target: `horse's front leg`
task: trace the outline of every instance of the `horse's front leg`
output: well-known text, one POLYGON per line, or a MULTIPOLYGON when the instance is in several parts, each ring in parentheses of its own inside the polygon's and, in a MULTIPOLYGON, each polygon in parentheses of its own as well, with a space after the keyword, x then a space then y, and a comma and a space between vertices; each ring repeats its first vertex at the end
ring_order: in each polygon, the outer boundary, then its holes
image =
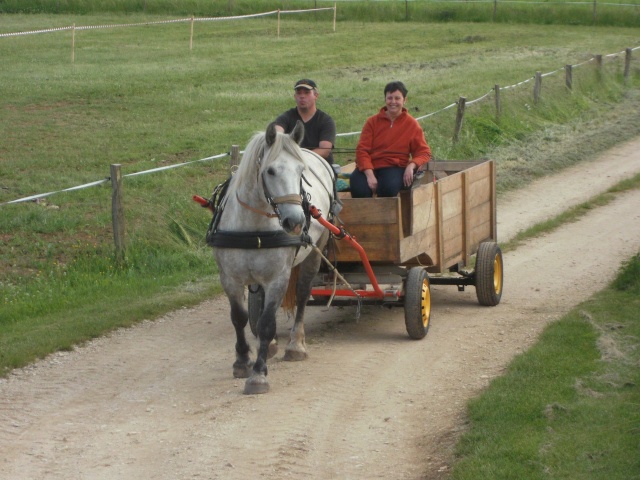
POLYGON ((256 394, 267 393, 269 390, 269 384, 267 378, 268 370, 266 361, 269 355, 269 349, 271 344, 275 337, 276 331, 276 313, 280 303, 277 303, 272 300, 266 300, 263 311, 258 324, 259 347, 256 361, 253 366, 253 374, 246 380, 244 394, 256 394))
POLYGON ((250 359, 250 347, 245 336, 245 327, 248 321, 248 312, 244 307, 243 302, 236 297, 230 299, 231 318, 236 334, 236 343, 235 347, 236 353, 236 360, 233 365, 233 374, 235 378, 249 378, 253 364, 250 359))

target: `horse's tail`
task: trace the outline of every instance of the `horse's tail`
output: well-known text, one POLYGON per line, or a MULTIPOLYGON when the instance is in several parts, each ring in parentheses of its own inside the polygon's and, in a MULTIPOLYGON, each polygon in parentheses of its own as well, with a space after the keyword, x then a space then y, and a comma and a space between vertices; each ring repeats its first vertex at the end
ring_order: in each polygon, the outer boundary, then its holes
POLYGON ((293 313, 296 305, 296 297, 297 283, 299 275, 300 266, 298 265, 293 268, 292 269, 286 293, 282 302, 282 308, 288 313, 293 313))

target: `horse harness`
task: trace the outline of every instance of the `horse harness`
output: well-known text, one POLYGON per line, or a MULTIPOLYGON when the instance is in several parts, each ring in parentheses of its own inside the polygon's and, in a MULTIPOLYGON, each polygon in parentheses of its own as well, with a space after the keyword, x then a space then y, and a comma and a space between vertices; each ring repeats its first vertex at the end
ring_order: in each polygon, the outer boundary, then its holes
MULTIPOLYGON (((303 181, 310 185, 304 174, 301 178, 299 194, 290 194, 278 197, 271 197, 263 177, 262 182, 266 200, 273 209, 273 213, 257 209, 242 201, 236 193, 236 198, 241 206, 257 214, 272 218, 280 218, 279 204, 288 203, 302 206, 305 217, 305 224, 302 234, 298 236, 291 236, 283 230, 246 232, 220 231, 218 227, 227 199, 227 192, 232 176, 216 187, 207 205, 213 210, 213 216, 206 234, 206 241, 209 246, 220 248, 258 249, 267 248, 275 248, 289 246, 294 246, 298 247, 312 245, 312 240, 308 233, 310 222, 310 195, 304 190, 303 181)), ((334 183, 332 199, 332 204, 336 201, 335 182, 334 183)))

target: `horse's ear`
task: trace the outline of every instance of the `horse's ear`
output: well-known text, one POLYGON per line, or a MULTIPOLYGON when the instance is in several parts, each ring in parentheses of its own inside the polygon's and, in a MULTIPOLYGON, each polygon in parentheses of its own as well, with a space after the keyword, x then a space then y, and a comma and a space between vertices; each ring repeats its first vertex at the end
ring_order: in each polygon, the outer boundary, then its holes
POLYGON ((266 132, 265 137, 266 142, 269 147, 273 145, 275 141, 276 135, 276 124, 277 123, 273 122, 268 125, 266 132))
POLYGON ((291 134, 290 135, 293 140, 299 145, 300 145, 304 137, 304 124, 299 120, 298 120, 291 134))

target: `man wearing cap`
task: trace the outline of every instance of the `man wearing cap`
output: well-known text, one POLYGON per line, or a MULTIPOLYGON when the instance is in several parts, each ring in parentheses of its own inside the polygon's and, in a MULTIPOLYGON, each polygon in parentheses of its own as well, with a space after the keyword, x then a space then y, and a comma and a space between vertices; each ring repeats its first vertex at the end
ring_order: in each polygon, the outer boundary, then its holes
POLYGON ((304 125, 304 136, 301 146, 315 152, 324 158, 331 164, 333 163, 332 149, 335 143, 336 133, 335 121, 327 114, 316 107, 316 103, 319 93, 316 83, 310 79, 300 79, 294 86, 294 98, 296 102, 296 107, 286 111, 277 117, 275 121, 277 130, 286 133, 290 133, 300 119, 304 125))

